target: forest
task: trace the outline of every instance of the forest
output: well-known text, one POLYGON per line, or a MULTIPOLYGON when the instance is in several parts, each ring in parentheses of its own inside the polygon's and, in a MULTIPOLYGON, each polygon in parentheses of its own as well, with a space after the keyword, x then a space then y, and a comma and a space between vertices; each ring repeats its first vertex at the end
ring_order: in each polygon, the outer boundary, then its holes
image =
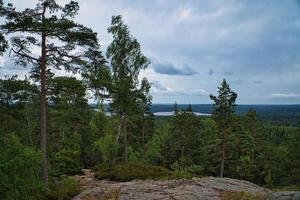
POLYGON ((175 102, 173 109, 175 116, 157 117, 151 112, 152 98, 150 94, 151 83, 145 77, 141 77, 141 72, 149 66, 150 60, 142 52, 141 47, 120 15, 111 17, 111 24, 107 30, 113 39, 103 54, 95 32, 91 29, 75 22, 74 18, 79 10, 79 4, 73 1, 63 6, 58 4, 53 0, 40 0, 36 7, 20 11, 12 4, 0 3, 2 17, 4 22, 1 26, 0 49, 3 55, 8 53, 17 65, 30 67, 30 72, 24 79, 14 75, 0 79, 0 199, 71 199, 78 191, 78 186, 69 176, 80 174, 82 169, 93 169, 99 179, 109 179, 119 181, 129 181, 135 179, 174 179, 209 176, 227 177, 249 181, 273 189, 285 187, 299 189, 300 181, 300 126, 294 124, 288 125, 270 123, 260 120, 255 110, 251 109, 243 115, 236 115, 236 101, 238 94, 233 91, 225 79, 221 82, 216 95, 211 94, 212 116, 195 116, 192 105, 180 110, 175 102), (88 104, 90 97, 97 102, 96 108, 88 104), (75 75, 58 76, 61 70, 75 75))

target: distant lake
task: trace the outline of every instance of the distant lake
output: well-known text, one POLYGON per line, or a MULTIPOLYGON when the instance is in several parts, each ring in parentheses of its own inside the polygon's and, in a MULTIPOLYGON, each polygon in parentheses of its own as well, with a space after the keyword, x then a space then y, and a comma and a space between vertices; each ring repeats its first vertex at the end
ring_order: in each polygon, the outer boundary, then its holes
MULTIPOLYGON (((173 110, 172 112, 154 112, 153 114, 156 116, 173 116, 174 114, 173 110)), ((195 115, 200 116, 209 116, 212 114, 207 113, 193 112, 195 115)))
MULTIPOLYGON (((259 118, 266 121, 281 124, 290 124, 297 125, 300 121, 300 104, 296 105, 236 105, 236 113, 239 115, 243 115, 251 109, 255 109, 259 118)), ((174 107, 174 104, 152 104, 151 108, 151 112, 156 116, 171 116, 173 115, 172 111, 174 107)), ((192 104, 192 109, 196 115, 203 116, 209 116, 212 112, 212 104, 192 104)), ((188 104, 178 104, 178 110, 184 110, 188 108, 188 104)), ((109 109, 109 105, 104 105, 105 109, 108 113, 106 115, 112 115, 108 111, 109 109)), ((94 103, 91 107, 95 108, 96 106, 94 103)))

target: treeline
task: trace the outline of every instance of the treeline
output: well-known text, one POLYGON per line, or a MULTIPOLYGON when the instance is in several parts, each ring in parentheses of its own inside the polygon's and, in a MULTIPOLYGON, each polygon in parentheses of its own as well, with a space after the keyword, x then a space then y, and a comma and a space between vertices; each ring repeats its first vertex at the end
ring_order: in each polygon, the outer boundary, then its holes
MULTIPOLYGON (((142 162, 149 165, 159 165, 174 171, 179 171, 184 174, 191 174, 201 176, 221 176, 220 171, 223 162, 223 175, 227 177, 248 180, 271 188, 299 184, 299 168, 300 160, 299 155, 300 129, 296 127, 284 127, 262 123, 257 117, 255 110, 251 110, 244 116, 235 115, 233 110, 219 118, 215 111, 213 117, 200 117, 193 114, 191 106, 184 110, 180 110, 174 106, 175 116, 155 118, 151 113, 146 114, 134 113, 127 115, 127 140, 123 140, 125 136, 123 130, 119 136, 120 126, 120 117, 115 114, 109 116, 104 110, 103 104, 99 103, 96 110, 89 107, 84 82, 71 77, 57 77, 52 79, 47 96, 49 101, 49 106, 47 111, 48 121, 48 136, 49 146, 48 151, 51 180, 55 180, 61 176, 78 174, 82 168, 91 168, 98 164, 110 166, 126 161, 124 148, 127 144, 127 162, 142 162), (221 126, 226 123, 226 128, 221 126)), ((1 194, 14 196, 21 195, 26 198, 31 195, 38 199, 45 193, 46 188, 41 178, 41 165, 39 119, 39 92, 38 87, 27 80, 20 80, 15 76, 0 81, 1 107, 1 123, 0 127, 1 137, 0 157, 2 162, 0 166, 1 182, 1 194), (12 195, 6 192, 19 192, 12 195)), ((224 81, 221 90, 229 87, 224 81)), ((215 103, 215 110, 222 111, 220 109, 215 103)), ((219 95, 215 98, 221 99, 219 95)))
POLYGON ((30 74, 23 81, 16 76, 8 76, 0 80, 0 177, 0 199, 67 199, 78 189, 74 183, 63 177, 80 173, 80 169, 103 165, 111 167, 120 163, 135 162, 142 162, 147 165, 159 165, 176 172, 201 176, 224 176, 248 180, 271 187, 294 184, 299 184, 300 146, 300 130, 294 127, 266 126, 259 121, 254 110, 250 110, 245 116, 236 116, 235 111, 235 101, 238 95, 231 90, 224 79, 217 94, 209 96, 213 102, 213 116, 205 118, 194 116, 191 105, 185 110, 180 110, 174 105, 175 117, 155 119, 151 111, 151 97, 149 93, 151 85, 146 78, 141 78, 139 73, 149 65, 149 59, 142 54, 140 44, 132 35, 120 16, 113 16, 108 32, 112 35, 112 41, 106 51, 104 56, 100 49, 96 33, 73 20, 79 9, 78 3, 72 1, 64 6, 60 6, 53 0, 42 0, 35 7, 19 11, 11 4, 5 5, 1 2, 1 16, 7 20, 1 27, 1 49, 4 53, 9 48, 10 54, 17 64, 32 66, 30 74), (65 76, 58 76, 54 73, 62 69, 79 74, 81 79, 65 76), (89 108, 87 93, 92 94, 98 103, 96 110, 89 108), (110 101, 110 117, 104 110, 103 100, 110 101), (37 49, 42 53, 36 56, 37 49))

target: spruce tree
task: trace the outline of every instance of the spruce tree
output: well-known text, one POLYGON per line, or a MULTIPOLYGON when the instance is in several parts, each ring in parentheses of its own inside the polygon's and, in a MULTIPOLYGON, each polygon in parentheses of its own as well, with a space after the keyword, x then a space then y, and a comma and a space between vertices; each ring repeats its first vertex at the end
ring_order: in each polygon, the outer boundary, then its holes
POLYGON ((213 102, 213 117, 217 124, 219 129, 220 149, 221 154, 221 158, 220 177, 223 177, 224 173, 224 168, 226 156, 226 146, 228 136, 230 132, 230 124, 233 116, 235 112, 235 103, 237 96, 237 94, 230 89, 229 85, 224 78, 222 83, 220 87, 218 87, 218 96, 210 95, 210 97, 213 102))
POLYGON ((33 8, 27 8, 22 11, 18 11, 10 4, 3 8, 1 14, 6 16, 6 23, 0 27, 4 32, 10 36, 10 44, 11 48, 10 53, 15 59, 16 64, 33 66, 32 71, 33 75, 38 78, 40 85, 40 123, 43 177, 46 183, 48 179, 47 138, 46 117, 46 113, 47 101, 46 97, 47 89, 47 75, 52 73, 53 69, 59 70, 63 69, 74 73, 80 71, 87 72, 90 67, 91 56, 97 55, 99 60, 103 59, 97 50, 99 46, 96 33, 90 29, 74 21, 74 16, 78 13, 79 7, 77 2, 72 1, 64 6, 59 5, 53 0, 39 0, 38 4, 33 8), (33 49, 40 52, 38 56, 33 49))

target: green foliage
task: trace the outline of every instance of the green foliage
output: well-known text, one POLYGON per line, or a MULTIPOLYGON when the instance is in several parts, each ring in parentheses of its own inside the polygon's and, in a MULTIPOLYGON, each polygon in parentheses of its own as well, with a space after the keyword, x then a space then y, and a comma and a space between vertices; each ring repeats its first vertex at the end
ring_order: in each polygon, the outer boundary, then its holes
POLYGON ((188 171, 188 169, 182 166, 177 162, 174 163, 170 166, 173 171, 171 176, 168 178, 173 179, 180 179, 184 178, 186 179, 190 179, 194 176, 188 171))
POLYGON ((38 143, 36 136, 38 129, 38 112, 37 106, 38 98, 38 90, 36 86, 31 84, 28 79, 21 80, 15 75, 11 77, 5 76, 5 79, 0 79, 0 113, 1 111, 0 120, 1 122, 0 127, 1 137, 12 132, 19 137, 20 141, 32 146, 38 143))
POLYGON ((253 170, 254 168, 252 159, 247 155, 243 155, 245 156, 240 156, 239 161, 239 165, 237 166, 237 170, 241 179, 248 180, 253 180, 254 176, 253 170))
POLYGON ((294 132, 289 142, 288 147, 288 158, 287 160, 291 162, 288 162, 289 176, 289 182, 293 184, 297 184, 300 185, 300 143, 300 123, 298 129, 298 130, 294 132))
POLYGON ((108 179, 118 181, 129 181, 137 179, 145 180, 146 179, 163 179, 167 178, 171 175, 170 171, 162 167, 158 166, 153 166, 148 164, 140 163, 132 163, 130 162, 126 164, 118 164, 110 167, 106 165, 99 165, 95 167, 96 175, 97 179, 108 179))
POLYGON ((231 130, 231 124, 234 116, 235 110, 235 102, 237 97, 237 93, 233 92, 230 88, 228 83, 227 83, 225 79, 224 78, 222 83, 220 87, 218 87, 218 96, 211 95, 209 96, 213 102, 213 114, 212 116, 218 126, 220 147, 220 158, 221 156, 220 163, 220 177, 223 177, 224 173, 224 167, 226 159, 227 154, 226 156, 228 141, 229 136, 230 138, 231 130))
POLYGON ((103 160, 106 163, 112 164, 115 157, 118 152, 119 146, 117 142, 116 143, 115 138, 113 134, 106 134, 106 135, 97 140, 94 144, 93 149, 94 152, 98 152, 100 153, 103 160))
POLYGON ((163 155, 162 148, 166 141, 168 137, 168 130, 166 125, 164 126, 159 128, 157 127, 153 136, 152 135, 152 139, 148 142, 145 154, 145 159, 148 163, 156 165, 162 164, 164 159, 163 155))
POLYGON ((52 172, 54 176, 67 175, 73 175, 80 172, 81 165, 80 162, 80 142, 81 138, 79 134, 77 133, 73 133, 75 134, 69 137, 71 138, 66 139, 62 142, 62 146, 57 153, 55 153, 51 163, 52 163, 52 172))
MULTIPOLYGON (((127 131, 129 127, 128 123, 132 122, 132 118, 136 115, 143 119, 147 106, 151 101, 151 96, 149 95, 150 85, 147 79, 143 78, 140 82, 139 76, 140 72, 148 67, 149 63, 148 59, 142 54, 140 45, 136 39, 130 33, 128 26, 123 21, 121 15, 112 17, 111 25, 107 31, 113 35, 113 42, 108 46, 106 54, 108 59, 110 60, 111 72, 111 82, 108 88, 112 101, 110 105, 112 109, 119 117, 119 129, 117 139, 123 132, 124 146, 124 159, 126 163, 128 160, 128 136, 127 131)), ((134 122, 133 126, 137 124, 134 122)))
MULTIPOLYGON (((67 70, 75 72, 80 70, 79 65, 88 67, 91 56, 91 52, 96 51, 99 47, 96 33, 89 28, 75 22, 73 17, 78 13, 79 7, 78 3, 73 1, 63 6, 57 4, 55 0, 38 2, 35 8, 27 8, 23 11, 19 11, 10 4, 3 9, 3 13, 6 18, 5 24, 0 27, 6 34, 10 34, 13 36, 10 41, 11 50, 12 56, 14 56, 16 64, 26 65, 29 64, 34 64, 33 75, 39 77, 40 62, 42 58, 31 51, 35 47, 40 48, 46 48, 47 68, 50 69, 61 69, 62 66, 67 70), (42 44, 41 35, 47 39, 46 44, 42 44)), ((99 60, 103 59, 101 55, 99 60)), ((94 53, 92 57, 96 57, 94 53)))
POLYGON ((131 145, 130 147, 129 145, 128 150, 128 161, 131 162, 137 162, 141 160, 141 156, 139 152, 134 150, 131 145))
POLYGON ((192 113, 187 111, 177 111, 171 123, 167 140, 163 147, 164 161, 166 166, 169 166, 176 161, 180 161, 181 165, 188 166, 197 163, 197 159, 200 154, 200 150, 199 145, 201 142, 201 137, 202 131, 201 126, 201 122, 199 117, 192 113))
POLYGON ((46 188, 41 179, 39 175, 40 169, 40 160, 41 154, 33 149, 22 145, 17 137, 13 135, 9 135, 9 136, 0 140, 0 177, 1 175, 0 184, 0 199, 4 199, 11 200, 15 199, 26 200, 40 200, 46 188))
POLYGON ((221 199, 224 200, 264 200, 266 199, 264 195, 259 194, 255 194, 241 191, 223 191, 221 194, 221 199))
POLYGON ((47 200, 70 200, 80 192, 80 188, 79 185, 74 178, 69 177, 65 177, 60 180, 51 184, 50 186, 50 190, 47 194, 47 200))

